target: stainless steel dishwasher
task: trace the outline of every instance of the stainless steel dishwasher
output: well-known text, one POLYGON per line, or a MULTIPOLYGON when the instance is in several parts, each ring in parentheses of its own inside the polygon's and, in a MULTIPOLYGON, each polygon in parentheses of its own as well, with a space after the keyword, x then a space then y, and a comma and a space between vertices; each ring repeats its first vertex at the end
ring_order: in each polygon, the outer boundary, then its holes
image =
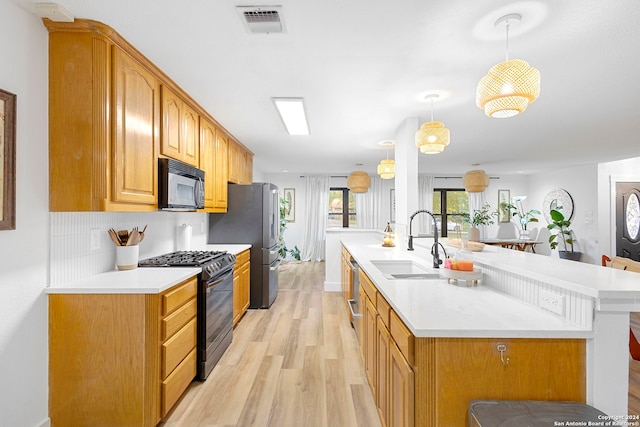
POLYGON ((352 278, 351 282, 352 288, 352 298, 348 300, 349 306, 351 312, 352 324, 359 340, 360 338, 360 334, 361 320, 363 316, 359 302, 359 266, 355 260, 351 259, 349 262, 352 272, 352 278))

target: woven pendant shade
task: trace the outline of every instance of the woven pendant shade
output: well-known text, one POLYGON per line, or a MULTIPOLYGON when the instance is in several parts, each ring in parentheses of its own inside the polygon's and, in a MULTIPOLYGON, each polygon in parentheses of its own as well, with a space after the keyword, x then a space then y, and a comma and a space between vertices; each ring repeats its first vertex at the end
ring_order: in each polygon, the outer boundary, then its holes
POLYGON ((486 76, 481 79, 477 87, 476 102, 478 107, 483 109, 488 117, 500 118, 512 117, 525 111, 528 105, 536 100, 540 93, 540 72, 535 68, 530 66, 526 61, 515 59, 502 62, 492 67, 486 76))
POLYGON ((380 174, 381 179, 393 179, 395 176, 395 161, 390 159, 386 159, 381 161, 377 167, 377 172, 379 176, 380 174))
POLYGON ((463 183, 464 187, 467 192, 483 192, 489 183, 489 176, 482 170, 473 170, 466 173, 463 177, 463 183))
POLYGON ((371 182, 369 175, 363 171, 354 171, 348 176, 347 181, 347 186, 351 192, 356 193, 363 193, 367 192, 370 186, 371 182))
POLYGON ((423 154, 437 154, 443 152, 444 148, 450 144, 450 131, 446 128, 442 122, 431 121, 423 123, 420 128, 415 134, 415 144, 423 154))

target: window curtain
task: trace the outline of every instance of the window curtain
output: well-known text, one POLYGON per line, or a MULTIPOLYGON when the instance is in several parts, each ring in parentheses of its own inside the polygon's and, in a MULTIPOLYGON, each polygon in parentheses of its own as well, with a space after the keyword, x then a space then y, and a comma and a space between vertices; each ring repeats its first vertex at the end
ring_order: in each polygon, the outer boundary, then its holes
MULTIPOLYGON (((484 191, 480 192, 468 192, 469 210, 470 217, 473 217, 473 212, 476 210, 480 210, 486 203, 486 195, 484 191)), ((477 227, 479 229, 480 237, 483 238, 486 236, 486 225, 481 225, 477 227)))
POLYGON ((382 180, 378 175, 371 178, 371 184, 369 190, 365 193, 355 193, 356 211, 356 227, 359 228, 383 230, 390 218, 382 219, 382 180))
POLYGON ((306 197, 305 202, 306 220, 301 258, 304 261, 322 261, 325 256, 325 238, 328 216, 329 184, 329 176, 305 176, 305 193, 306 197))
MULTIPOLYGON (((419 209, 425 209, 431 212, 433 211, 433 198, 434 176, 430 175, 418 175, 418 205, 419 209)), ((413 225, 418 227, 412 230, 414 236, 418 234, 432 234, 432 219, 428 215, 422 214, 415 217, 413 225)))

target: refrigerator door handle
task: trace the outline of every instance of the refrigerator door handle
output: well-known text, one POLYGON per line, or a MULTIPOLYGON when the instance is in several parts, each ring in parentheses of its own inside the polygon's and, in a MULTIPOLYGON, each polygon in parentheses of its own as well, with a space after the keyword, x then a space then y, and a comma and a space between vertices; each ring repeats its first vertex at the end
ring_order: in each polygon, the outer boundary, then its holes
POLYGON ((281 246, 279 245, 275 246, 274 245, 273 249, 269 249, 269 254, 272 255, 276 254, 280 252, 281 246))
POLYGON ((278 269, 281 263, 281 260, 278 260, 275 264, 275 265, 269 267, 270 272, 271 271, 274 271, 278 269))

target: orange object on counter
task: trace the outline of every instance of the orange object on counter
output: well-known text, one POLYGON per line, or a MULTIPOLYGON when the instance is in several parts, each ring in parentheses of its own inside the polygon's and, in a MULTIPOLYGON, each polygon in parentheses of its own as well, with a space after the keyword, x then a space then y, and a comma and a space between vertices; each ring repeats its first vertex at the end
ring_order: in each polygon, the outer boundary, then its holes
POLYGON ((473 271, 473 261, 471 260, 457 260, 456 264, 457 268, 457 270, 462 271, 473 271))

